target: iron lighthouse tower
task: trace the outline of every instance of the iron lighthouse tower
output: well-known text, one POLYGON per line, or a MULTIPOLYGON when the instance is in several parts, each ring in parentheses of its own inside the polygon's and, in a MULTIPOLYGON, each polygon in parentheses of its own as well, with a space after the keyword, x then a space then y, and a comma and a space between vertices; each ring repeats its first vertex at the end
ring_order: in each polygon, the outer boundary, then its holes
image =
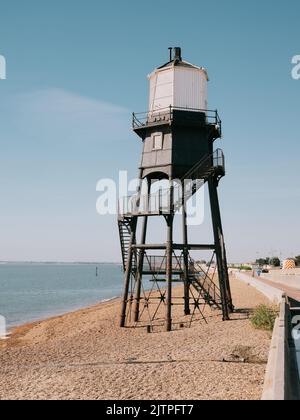
POLYGON ((149 110, 144 114, 133 114, 133 130, 142 140, 143 148, 139 176, 140 182, 136 194, 120 199, 118 221, 124 272, 124 289, 120 321, 120 326, 139 325, 151 326, 163 321, 166 331, 170 331, 174 322, 172 318, 172 309, 174 305, 183 305, 183 321, 191 322, 196 312, 202 315, 201 306, 206 305, 221 311, 224 321, 228 319, 233 307, 228 272, 225 246, 217 188, 221 178, 225 176, 225 161, 223 152, 219 149, 214 150, 214 142, 222 136, 221 121, 217 111, 209 111, 207 104, 207 92, 208 74, 204 68, 188 63, 182 59, 180 48, 174 48, 169 61, 149 75, 150 87, 149 110), (208 184, 214 243, 190 243, 188 234, 187 207, 188 202, 204 184, 208 184), (165 220, 165 243, 147 243, 148 220, 153 217, 159 217, 165 220), (194 252, 209 251, 213 254, 210 263, 205 267, 192 257, 194 252), (176 213, 181 213, 182 243, 175 243, 174 238, 175 217, 176 213), (168 180, 168 187, 154 192, 153 185, 164 180, 168 180), (182 294, 174 293, 174 286, 182 287, 182 294), (144 194, 142 188, 145 182, 147 186, 144 194))

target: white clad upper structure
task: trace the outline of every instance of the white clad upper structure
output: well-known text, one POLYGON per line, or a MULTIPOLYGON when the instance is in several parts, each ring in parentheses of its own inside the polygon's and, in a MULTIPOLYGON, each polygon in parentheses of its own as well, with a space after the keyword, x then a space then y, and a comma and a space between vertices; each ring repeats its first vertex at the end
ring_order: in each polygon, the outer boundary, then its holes
POLYGON ((208 105, 207 98, 208 75, 205 68, 196 66, 182 60, 180 48, 175 48, 175 58, 161 67, 156 69, 148 76, 150 84, 149 112, 160 111, 169 107, 197 110, 207 110, 208 105))

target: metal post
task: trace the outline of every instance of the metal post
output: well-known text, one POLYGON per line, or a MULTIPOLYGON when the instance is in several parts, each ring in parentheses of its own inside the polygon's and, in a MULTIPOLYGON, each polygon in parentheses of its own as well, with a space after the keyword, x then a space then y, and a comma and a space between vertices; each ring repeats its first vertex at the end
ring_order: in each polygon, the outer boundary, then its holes
POLYGON ((173 244, 173 222, 174 218, 173 201, 174 189, 172 180, 170 180, 171 184, 170 189, 170 215, 166 217, 167 222, 167 226, 168 234, 167 232, 166 255, 166 281, 167 285, 166 296, 166 314, 165 327, 168 332, 172 330, 172 266, 173 244))
POLYGON ((221 296, 222 302, 223 320, 229 320, 229 300, 230 288, 229 281, 227 281, 228 271, 226 261, 225 261, 223 249, 226 249, 222 243, 223 236, 218 197, 216 181, 213 177, 210 177, 208 181, 211 208, 213 228, 214 233, 215 247, 218 269, 221 296))
POLYGON ((220 206, 219 204, 217 188, 217 184, 216 183, 214 188, 215 192, 215 206, 216 218, 218 222, 218 226, 219 232, 220 242, 222 258, 223 268, 225 281, 226 293, 227 298, 228 308, 231 313, 234 311, 234 307, 232 297, 229 277, 228 270, 228 266, 227 259, 226 250, 222 225, 221 218, 220 206))
POLYGON ((232 313, 234 312, 234 307, 232 298, 230 282, 228 270, 228 266, 227 259, 226 250, 222 228, 222 226, 221 225, 220 232, 220 238, 222 255, 222 259, 224 266, 225 279, 226 289, 227 299, 229 312, 232 313))
POLYGON ((158 193, 159 197, 158 210, 158 214, 161 214, 162 212, 162 192, 160 187, 158 193))
MULTIPOLYGON (((142 280, 142 275, 144 262, 145 250, 141 248, 139 255, 137 269, 136 292, 135 301, 136 301, 135 305, 134 320, 136 322, 138 322, 139 318, 140 310, 141 290, 142 280)), ((146 237, 148 221, 148 216, 144 216, 143 221, 142 231, 141 238, 141 244, 144 245, 146 241, 146 237)), ((148 193, 147 202, 147 206, 149 202, 149 197, 151 190, 151 181, 148 181, 148 188, 147 195, 148 193)))
POLYGON ((190 315, 189 295, 190 291, 189 276, 189 262, 188 255, 189 257, 188 244, 188 239, 187 216, 186 210, 185 189, 185 185, 183 185, 182 190, 183 195, 182 200, 182 212, 183 234, 183 243, 184 247, 183 248, 184 270, 184 314, 186 315, 190 315))

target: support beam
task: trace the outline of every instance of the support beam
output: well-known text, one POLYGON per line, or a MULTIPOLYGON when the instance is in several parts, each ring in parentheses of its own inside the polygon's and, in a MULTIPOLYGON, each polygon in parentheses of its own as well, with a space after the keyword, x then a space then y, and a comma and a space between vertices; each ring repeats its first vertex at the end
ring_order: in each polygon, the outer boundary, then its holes
POLYGON ((178 244, 174 244, 173 247, 174 250, 184 250, 184 248, 187 248, 187 250, 213 250, 215 249, 215 245, 213 244, 186 244, 188 245, 182 244, 184 245, 178 244))
POLYGON ((183 248, 184 270, 184 314, 186 315, 190 315, 189 294, 190 294, 189 275, 189 259, 188 238, 187 215, 186 208, 186 204, 184 194, 183 197, 182 214, 183 236, 183 248))
MULTIPOLYGON (((144 262, 145 250, 143 247, 140 251, 137 266, 136 292, 135 300, 134 321, 138 323, 140 311, 141 289, 142 284, 143 268, 144 262)), ((143 220, 142 232, 141 237, 141 245, 144 245, 146 241, 147 228, 148 220, 148 216, 145 216, 143 220)), ((151 182, 152 181, 148 182, 148 188, 147 192, 148 196, 148 201, 151 190, 151 182)))
POLYGON ((220 215, 218 195, 217 190, 217 183, 213 176, 211 176, 208 181, 212 219, 214 235, 216 249, 216 254, 220 287, 221 296, 222 300, 222 304, 223 320, 229 320, 229 298, 230 286, 228 281, 227 283, 228 273, 227 264, 225 259, 223 250, 225 249, 223 240, 223 236, 221 219, 220 215))
MULTIPOLYGON (((157 250, 166 250, 166 244, 135 244, 133 245, 134 249, 157 250)), ((187 247, 188 250, 213 250, 215 249, 215 245, 213 244, 188 244, 187 247)), ((173 250, 179 250, 183 251, 186 245, 182 244, 175 244, 174 242, 173 246, 173 250)))
POLYGON ((218 225, 219 234, 222 259, 224 275, 224 279, 226 291, 226 295, 228 306, 229 312, 233 313, 234 309, 232 297, 229 277, 226 250, 224 239, 223 227, 222 226, 221 214, 217 190, 218 182, 217 180, 214 181, 215 187, 214 185, 213 191, 215 207, 215 215, 216 221, 218 225))
POLYGON ((135 244, 134 247, 136 249, 153 250, 166 250, 166 244, 135 244))
MULTIPOLYGON (((167 227, 168 233, 167 232, 166 255, 166 269, 167 267, 166 274, 167 285, 166 292, 166 311, 165 328, 167 332, 172 331, 172 267, 173 245, 173 224, 174 218, 173 209, 171 209, 171 215, 166 218, 167 223, 167 227)), ((172 180, 170 180, 171 184, 170 191, 170 205, 172 208, 173 204, 174 189, 172 180)))

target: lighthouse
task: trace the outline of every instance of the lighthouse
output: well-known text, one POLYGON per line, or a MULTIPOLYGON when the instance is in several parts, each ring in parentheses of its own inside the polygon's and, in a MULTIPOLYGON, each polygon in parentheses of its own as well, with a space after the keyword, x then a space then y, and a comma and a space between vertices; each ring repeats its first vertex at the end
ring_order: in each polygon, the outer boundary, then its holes
POLYGON ((228 320, 233 308, 228 272, 225 245, 218 194, 219 181, 225 176, 225 159, 222 150, 214 148, 214 142, 222 136, 222 123, 217 111, 208 109, 207 88, 209 79, 206 69, 183 60, 181 48, 173 48, 169 61, 155 69, 149 76, 149 103, 147 112, 133 114, 132 127, 142 143, 142 154, 139 169, 140 184, 135 194, 121 199, 119 205, 118 223, 124 272, 124 289, 120 320, 120 326, 156 325, 163 319, 165 331, 171 331, 173 323, 172 310, 174 305, 182 305, 184 320, 192 320, 197 310, 202 315, 201 306, 207 305, 221 311, 224 320, 228 320), (187 203, 206 182, 208 186, 214 239, 213 243, 190 243, 187 219, 187 203), (150 217, 159 217, 165 220, 165 243, 147 243, 148 222, 150 217), (208 251, 212 252, 211 266, 216 259, 217 277, 209 265, 206 270, 192 258, 192 251, 208 251), (174 220, 177 213, 181 213, 182 242, 174 243, 174 220), (168 188, 153 192, 153 184, 163 180, 168 180, 168 188), (174 296, 173 287, 182 284, 182 296, 174 296), (146 181, 147 193, 142 193, 142 186, 146 181), (139 239, 136 232, 140 232, 139 239))

